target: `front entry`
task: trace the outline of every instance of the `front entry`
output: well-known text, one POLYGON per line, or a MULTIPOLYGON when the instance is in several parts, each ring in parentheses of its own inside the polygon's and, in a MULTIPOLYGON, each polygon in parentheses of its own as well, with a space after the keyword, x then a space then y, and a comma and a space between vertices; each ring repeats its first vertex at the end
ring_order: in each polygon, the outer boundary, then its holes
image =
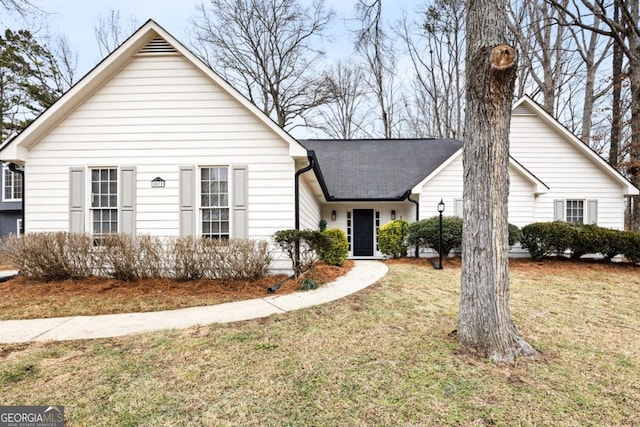
POLYGON ((374 211, 369 209, 353 209, 353 216, 354 226, 353 239, 354 243, 353 252, 353 256, 374 256, 374 211))

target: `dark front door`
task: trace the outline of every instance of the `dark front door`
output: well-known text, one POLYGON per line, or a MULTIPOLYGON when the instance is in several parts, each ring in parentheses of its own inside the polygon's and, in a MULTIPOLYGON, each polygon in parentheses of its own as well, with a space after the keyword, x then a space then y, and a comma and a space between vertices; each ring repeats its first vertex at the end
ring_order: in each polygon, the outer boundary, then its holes
POLYGON ((365 209, 357 209, 353 211, 354 227, 354 241, 353 256, 374 256, 374 217, 373 210, 365 209))

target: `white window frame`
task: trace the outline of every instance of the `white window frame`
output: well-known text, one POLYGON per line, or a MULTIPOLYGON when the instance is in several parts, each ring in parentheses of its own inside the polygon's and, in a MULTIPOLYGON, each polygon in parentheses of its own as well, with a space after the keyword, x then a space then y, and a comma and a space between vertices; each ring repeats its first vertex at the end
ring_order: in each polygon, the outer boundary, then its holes
POLYGON ((233 227, 232 218, 232 176, 230 165, 202 165, 197 167, 197 202, 198 206, 197 227, 199 236, 218 239, 229 239, 233 237, 232 234, 233 227), (214 170, 225 170, 226 172, 226 205, 214 205, 210 204, 213 197, 219 198, 225 195, 224 192, 210 192, 205 195, 209 197, 209 204, 203 204, 205 194, 203 194, 203 180, 202 176, 205 169, 214 170), (219 218, 215 221, 212 217, 207 221, 210 228, 206 231, 204 215, 206 210, 211 210, 210 214, 217 209, 219 210, 219 218), (226 222, 227 228, 226 233, 221 229, 226 222), (218 224, 218 231, 213 231, 214 224, 218 224), (224 211, 226 208, 226 220, 224 217, 224 211))
POLYGON ((564 213, 566 222, 580 224, 587 224, 587 205, 586 200, 582 199, 566 199, 565 202, 564 213), (574 219, 572 214, 572 216, 569 215, 570 208, 572 211, 577 210, 581 210, 582 215, 580 221, 571 221, 570 218, 574 219), (579 207, 574 207, 573 203, 582 205, 579 207))
POLYGON ((21 235, 22 225, 22 218, 18 218, 16 221, 16 235, 20 236, 21 235))
POLYGON ((7 163, 3 163, 2 182, 2 200, 5 202, 12 202, 21 201, 24 190, 24 181, 22 175, 16 172, 10 170, 7 163), (7 174, 12 174, 13 177, 10 188, 11 188, 11 195, 13 196, 16 190, 16 186, 15 184, 18 176, 20 180, 20 189, 21 197, 17 198, 13 197, 9 198, 5 197, 7 185, 7 174))
MULTIPOLYGON (((120 228, 120 220, 119 216, 120 212, 119 202, 120 194, 120 190, 119 167, 115 166, 91 166, 87 168, 88 170, 88 189, 87 194, 88 200, 86 206, 88 207, 87 211, 89 228, 91 235, 99 239, 103 237, 106 234, 119 232, 120 228), (93 171, 104 170, 115 171, 115 180, 116 186, 115 201, 115 205, 111 205, 111 200, 109 199, 109 206, 94 206, 93 202, 94 196, 112 197, 111 189, 108 189, 107 193, 103 194, 101 188, 98 193, 93 193, 93 171), (115 211, 115 219, 116 227, 115 231, 101 232, 96 232, 94 225, 94 212, 99 210, 100 211, 115 211)), ((106 182, 107 184, 112 181, 110 175, 106 182)), ((103 182, 99 180, 97 184, 102 184, 103 182)), ((101 225, 103 219, 101 217, 101 225)))

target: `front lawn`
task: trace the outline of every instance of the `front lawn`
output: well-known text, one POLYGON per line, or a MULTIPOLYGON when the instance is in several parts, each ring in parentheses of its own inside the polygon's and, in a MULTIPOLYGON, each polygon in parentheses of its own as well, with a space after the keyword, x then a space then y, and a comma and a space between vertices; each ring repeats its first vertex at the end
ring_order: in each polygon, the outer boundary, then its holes
POLYGON ((437 271, 427 264, 390 263, 390 272, 376 285, 339 301, 263 319, 223 325, 215 325, 111 339, 69 342, 0 345, 0 401, 4 405, 64 405, 69 426, 153 425, 208 426, 426 426, 457 425, 544 426, 640 426, 640 277, 638 268, 590 263, 513 261, 511 271, 511 301, 513 317, 520 332, 543 354, 537 360, 521 360, 510 366, 473 358, 463 352, 450 332, 456 327, 460 270, 452 263, 437 271))

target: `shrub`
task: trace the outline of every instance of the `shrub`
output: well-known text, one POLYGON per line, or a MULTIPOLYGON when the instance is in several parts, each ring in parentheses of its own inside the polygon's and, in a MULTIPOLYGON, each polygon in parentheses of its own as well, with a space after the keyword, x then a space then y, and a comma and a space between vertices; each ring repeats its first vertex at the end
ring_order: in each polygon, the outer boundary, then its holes
POLYGON ((301 283, 300 290, 314 290, 318 288, 318 284, 317 283, 314 279, 310 278, 305 278, 301 280, 301 283))
POLYGON ((92 253, 92 239, 89 235, 63 232, 45 232, 41 233, 28 233, 21 237, 11 235, 2 239, 1 247, 3 259, 10 264, 18 268, 24 274, 34 279, 48 281, 65 279, 69 278, 80 279, 88 277, 93 274, 95 263, 92 253))
POLYGON ((591 224, 572 224, 572 242, 569 248, 572 258, 577 259, 586 254, 595 253, 599 253, 606 256, 609 251, 609 234, 607 229, 591 224))
POLYGON ((538 260, 543 257, 556 254, 562 256, 568 249, 571 253, 571 257, 576 259, 586 254, 602 254, 605 258, 610 259, 619 254, 623 253, 628 247, 628 241, 623 238, 622 232, 597 226, 592 224, 573 224, 558 221, 545 223, 532 223, 522 228, 523 234, 522 246, 528 250, 533 258, 538 260))
POLYGON ((173 276, 180 280, 193 280, 202 278, 213 279, 221 279, 254 280, 264 276, 267 272, 272 259, 268 242, 249 239, 229 239, 195 238, 190 236, 178 238, 174 241, 170 251, 173 269, 173 276))
POLYGON ((327 226, 327 221, 325 219, 321 219, 319 222, 319 230, 320 232, 324 232, 326 230, 327 226))
POLYGON ((609 260, 620 254, 623 254, 625 249, 623 240, 622 235, 622 231, 610 229, 604 229, 603 231, 604 237, 606 241, 606 251, 602 254, 609 260))
POLYGON ((254 280, 266 275, 272 259, 268 242, 249 239, 231 239, 227 240, 213 239, 204 239, 211 243, 216 242, 217 255, 213 258, 219 263, 209 263, 213 266, 211 278, 243 280, 254 280))
POLYGON ((640 234, 635 232, 629 231, 624 231, 619 233, 620 240, 622 252, 629 262, 633 264, 640 262, 640 234))
POLYGON ((305 271, 313 267, 318 259, 317 251, 321 251, 323 247, 328 244, 328 238, 323 234, 318 231, 312 230, 302 230, 288 229, 276 231, 273 236, 275 242, 287 255, 291 260, 295 276, 297 277, 305 271))
MULTIPOLYGON (((411 223, 408 228, 407 235, 407 243, 412 246, 428 247, 439 252, 439 217, 436 216, 431 218, 411 223)), ((461 246, 462 238, 462 219, 458 217, 443 217, 442 248, 442 254, 446 257, 451 250, 461 246)))
POLYGON ((199 256, 198 239, 192 236, 179 237, 172 241, 169 252, 169 261, 171 268, 173 277, 179 280, 194 280, 204 277, 203 267, 199 256))
POLYGON ((342 266, 346 260, 348 255, 348 242, 346 234, 340 229, 333 228, 325 230, 322 234, 326 236, 328 241, 326 245, 319 248, 318 251, 319 258, 326 263, 330 265, 342 266))
POLYGON ((101 246, 96 249, 102 254, 103 264, 103 275, 124 281, 132 281, 138 279, 138 274, 139 254, 136 247, 134 237, 130 235, 121 233, 112 233, 104 235, 101 242, 101 246))
POLYGON ((575 233, 572 224, 560 221, 549 222, 548 232, 549 232, 548 238, 551 249, 557 256, 564 256, 565 252, 570 248, 573 242, 575 233))
POLYGON ((517 226, 513 224, 508 224, 508 242, 509 246, 513 246, 514 245, 522 240, 523 234, 520 228, 517 226))
POLYGON ((401 220, 393 220, 381 226, 378 231, 378 245, 380 252, 393 258, 404 256, 407 254, 407 248, 405 240, 409 226, 409 223, 405 220, 399 219, 401 220))
POLYGON ((572 247, 574 240, 575 231, 572 225, 568 223, 559 221, 553 222, 542 222, 530 224, 522 228, 523 237, 521 242, 522 246, 528 250, 532 257, 537 260, 541 259, 546 256, 556 254, 562 257, 566 251, 572 247))
POLYGON ((124 234, 108 234, 100 239, 100 245, 94 244, 94 237, 88 234, 78 234, 62 232, 49 233, 30 233, 20 238, 13 236, 3 238, 0 244, 1 255, 5 261, 20 269, 25 275, 38 280, 57 280, 86 278, 94 274, 130 282, 139 278, 154 278, 167 277, 181 280, 206 278, 254 280, 265 275, 271 262, 271 256, 268 242, 245 239, 220 240, 204 238, 184 237, 173 239, 166 244, 160 238, 151 236, 132 236, 124 234))
POLYGON ((532 258, 536 260, 539 260, 546 256, 550 256, 553 252, 549 243, 548 235, 547 231, 549 223, 543 223, 539 222, 526 225, 522 229, 522 234, 523 234, 521 242, 522 247, 528 250, 532 258))
POLYGON ((165 244, 158 236, 138 235, 135 239, 136 250, 138 254, 137 257, 137 276, 140 278, 153 278, 168 277, 170 273, 167 268, 167 258, 168 256, 165 244))

